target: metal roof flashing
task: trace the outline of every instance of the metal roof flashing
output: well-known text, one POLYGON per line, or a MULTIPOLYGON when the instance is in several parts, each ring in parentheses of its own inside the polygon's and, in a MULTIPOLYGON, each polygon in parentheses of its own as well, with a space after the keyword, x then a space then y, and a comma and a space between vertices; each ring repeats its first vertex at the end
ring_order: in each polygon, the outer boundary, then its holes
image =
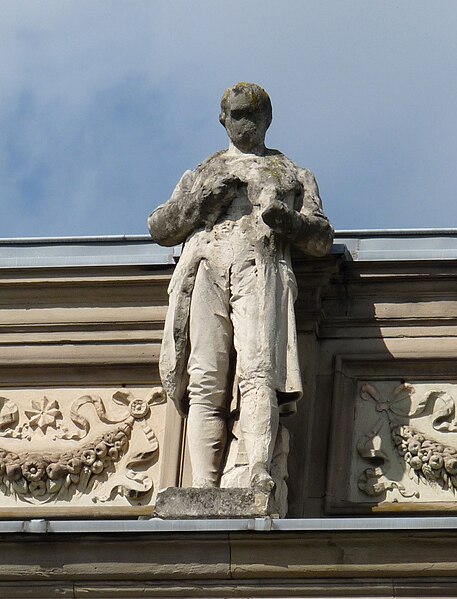
MULTIPOLYGON (((108 266, 160 266, 173 265, 180 254, 180 247, 161 247, 155 244, 148 235, 132 235, 126 236, 70 237, 0 239, 0 269, 108 266)), ((416 230, 357 230, 336 231, 332 253, 357 261, 442 260, 457 260, 457 229, 420 229, 416 230)))
POLYGON ((0 269, 23 268, 83 267, 116 266, 148 266, 171 265, 175 263, 176 248, 170 247, 162 247, 152 242, 151 237, 145 236, 68 237, 42 238, 0 239, 0 269))
POLYGON ((360 518, 355 517, 339 518, 288 519, 262 518, 196 520, 163 520, 156 518, 141 520, 64 520, 38 519, 7 521, 0 521, 0 534, 15 534, 19 533, 38 534, 60 533, 73 534, 132 533, 179 533, 264 532, 327 532, 413 530, 457 530, 457 517, 448 516, 446 517, 380 517, 360 518))

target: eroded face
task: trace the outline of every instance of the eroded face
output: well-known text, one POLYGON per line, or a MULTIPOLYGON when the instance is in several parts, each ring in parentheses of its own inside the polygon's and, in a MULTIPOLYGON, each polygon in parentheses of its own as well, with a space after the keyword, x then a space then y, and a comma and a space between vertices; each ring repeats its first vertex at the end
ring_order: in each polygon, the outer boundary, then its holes
POLYGON ((236 94, 232 92, 229 97, 228 108, 225 114, 225 120, 224 125, 231 141, 236 147, 244 152, 254 152, 264 147, 264 143, 266 132, 268 128, 268 117, 264 110, 260 107, 253 94, 240 93, 236 94))

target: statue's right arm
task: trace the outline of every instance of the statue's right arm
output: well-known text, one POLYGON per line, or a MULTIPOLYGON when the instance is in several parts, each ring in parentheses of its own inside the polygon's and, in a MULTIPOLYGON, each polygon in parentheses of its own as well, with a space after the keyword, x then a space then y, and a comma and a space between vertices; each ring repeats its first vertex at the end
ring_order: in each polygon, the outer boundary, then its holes
POLYGON ((168 201, 154 210, 148 218, 148 227, 153 241, 162 246, 173 246, 184 242, 195 227, 195 203, 190 200, 195 179, 195 172, 188 170, 183 174, 172 195, 168 201))
POLYGON ((205 172, 198 168, 194 171, 186 171, 176 187, 170 199, 164 204, 155 209, 148 219, 148 227, 153 240, 160 245, 167 246, 173 246, 184 242, 193 231, 201 227, 211 228, 217 219, 240 192, 240 189, 246 185, 236 177, 218 169, 209 169, 205 172))

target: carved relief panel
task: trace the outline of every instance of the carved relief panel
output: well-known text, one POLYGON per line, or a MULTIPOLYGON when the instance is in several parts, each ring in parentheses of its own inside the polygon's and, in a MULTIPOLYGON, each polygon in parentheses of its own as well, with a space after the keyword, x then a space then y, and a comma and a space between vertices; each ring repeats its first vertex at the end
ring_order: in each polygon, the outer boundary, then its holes
POLYGON ((457 509, 457 416, 456 412, 457 392, 457 378, 452 363, 425 363, 421 361, 361 362, 345 360, 341 363, 335 386, 334 406, 327 491, 327 509, 331 512, 396 511, 413 511, 457 509))
POLYGON ((123 388, 40 388, 30 389, 0 388, 0 516, 16 513, 21 509, 34 515, 72 511, 83 514, 88 507, 93 514, 116 509, 118 513, 132 514, 151 513, 159 481, 159 454, 164 435, 165 419, 165 400, 161 387, 140 387, 123 388))

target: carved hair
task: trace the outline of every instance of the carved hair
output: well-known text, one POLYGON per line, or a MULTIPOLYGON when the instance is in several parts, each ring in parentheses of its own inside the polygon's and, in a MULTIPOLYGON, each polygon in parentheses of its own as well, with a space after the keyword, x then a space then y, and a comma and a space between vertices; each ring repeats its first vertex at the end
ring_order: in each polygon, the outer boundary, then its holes
POLYGON ((253 107, 265 113, 267 117, 267 126, 271 125, 272 117, 272 107, 270 98, 266 91, 256 84, 243 82, 240 82, 226 90, 223 95, 221 101, 221 112, 219 118, 221 124, 225 126, 225 121, 226 115, 230 108, 230 95, 232 94, 237 95, 243 93, 248 97, 250 102, 253 107))

